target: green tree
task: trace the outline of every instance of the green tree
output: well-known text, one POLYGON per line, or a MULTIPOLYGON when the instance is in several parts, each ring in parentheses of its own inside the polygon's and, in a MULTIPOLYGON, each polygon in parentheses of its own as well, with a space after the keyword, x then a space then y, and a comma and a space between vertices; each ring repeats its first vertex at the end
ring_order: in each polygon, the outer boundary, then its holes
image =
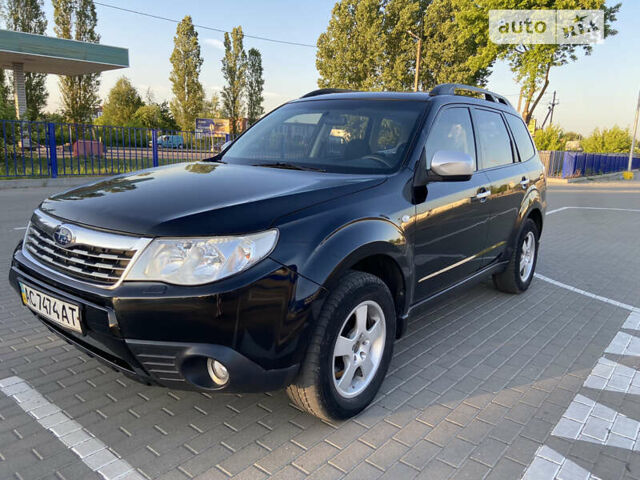
POLYGON ((322 87, 347 88, 369 90, 413 90, 416 65, 416 36, 422 40, 419 81, 419 89, 429 89, 438 83, 455 82, 479 85, 485 84, 497 52, 486 48, 488 40, 486 13, 473 0, 342 0, 335 5, 327 30, 319 36, 316 65, 320 75, 318 85, 322 87))
POLYGON ((208 100, 206 99, 204 100, 202 110, 199 116, 202 118, 207 118, 212 119, 221 117, 220 102, 220 98, 218 94, 214 92, 208 100))
POLYGON ((170 112, 167 102, 164 102, 160 104, 154 103, 141 106, 135 113, 133 117, 133 122, 134 124, 142 127, 167 131, 176 130, 179 128, 170 112))
POLYGON ((582 140, 583 136, 576 132, 570 131, 564 133, 564 138, 568 141, 582 140))
POLYGON ((527 124, 549 84, 549 70, 576 60, 580 51, 588 55, 593 48, 589 45, 496 45, 489 41, 488 14, 491 9, 517 8, 540 9, 603 9, 605 16, 605 36, 615 35, 616 31, 611 29, 620 5, 606 6, 604 0, 530 0, 523 2, 499 0, 340 0, 335 5, 326 31, 319 36, 316 64, 320 77, 317 84, 321 87, 347 88, 369 90, 408 90, 412 88, 416 64, 416 42, 411 34, 419 36, 422 40, 421 68, 419 78, 421 89, 429 89, 438 83, 453 82, 484 86, 497 58, 502 58, 508 62, 521 88, 523 103, 523 116, 527 124))
POLYGON ((581 142, 582 147, 584 152, 591 153, 628 153, 631 147, 631 135, 629 129, 623 129, 616 125, 609 129, 602 129, 596 128, 589 136, 584 138, 581 142))
POLYGON ((6 82, 5 70, 0 69, 0 119, 15 119, 15 109, 14 105, 10 102, 10 90, 6 82))
POLYGON ((191 16, 185 16, 182 21, 178 24, 176 34, 174 38, 174 49, 171 55, 170 60, 173 67, 170 77, 174 97, 170 104, 173 115, 182 130, 193 130, 195 126, 195 119, 202 110, 204 97, 204 91, 199 78, 203 60, 197 33, 192 22, 191 16))
POLYGON ((488 36, 485 13, 472 0, 342 0, 335 5, 327 30, 318 37, 318 52, 316 58, 316 66, 320 75, 318 85, 322 87, 349 88, 364 90, 413 90, 416 65, 416 36, 422 40, 420 60, 421 66, 418 81, 420 89, 429 89, 438 83, 453 82, 481 85, 485 84, 497 52, 486 48, 488 36))
POLYGON ((230 119, 230 133, 234 134, 238 133, 238 120, 243 117, 242 99, 247 80, 246 75, 247 66, 246 55, 243 45, 243 37, 242 26, 234 27, 230 36, 228 32, 224 34, 224 42, 225 52, 222 62, 222 72, 227 84, 223 87, 222 94, 222 107, 224 115, 230 119))
POLYGON ((264 99, 263 95, 264 85, 262 61, 261 53, 257 49, 253 48, 248 51, 247 62, 247 84, 246 88, 247 104, 247 113, 248 121, 250 125, 256 122, 264 113, 263 103, 264 99))
MULTIPOLYGON (((10 30, 38 34, 44 34, 47 26, 47 22, 43 7, 43 0, 6 0, 3 10, 6 26, 10 30)), ((31 120, 37 120, 41 115, 42 110, 46 105, 48 94, 45 83, 46 79, 46 74, 26 72, 25 75, 25 87, 27 106, 26 119, 31 120)))
MULTIPOLYGON (((93 0, 52 0, 54 9, 54 31, 57 37, 93 43, 99 43, 100 35, 96 32, 97 16, 93 0)), ((100 102, 98 91, 100 83, 100 73, 75 76, 61 76, 59 84, 62 100, 62 111, 66 119, 72 122, 89 122, 97 110, 100 102)))
POLYGON ((489 43, 486 15, 475 0, 433 0, 428 6, 424 14, 422 65, 420 79, 422 90, 429 90, 440 83, 459 83, 480 86, 485 86, 496 58, 496 49, 489 43))
POLYGON ((319 87, 363 89, 370 90, 381 90, 384 86, 381 74, 385 60, 384 53, 385 36, 383 29, 383 0, 341 0, 335 4, 327 30, 318 37, 317 46, 316 67, 320 75, 318 82, 319 87))
POLYGON ((567 139, 563 131, 560 127, 554 125, 550 125, 543 129, 536 130, 534 134, 534 141, 538 150, 554 150, 561 151, 565 149, 567 139))
POLYGON ((103 105, 103 113, 96 123, 103 125, 127 126, 133 124, 134 116, 138 109, 144 105, 139 93, 126 76, 121 76, 117 81, 110 91, 103 105))

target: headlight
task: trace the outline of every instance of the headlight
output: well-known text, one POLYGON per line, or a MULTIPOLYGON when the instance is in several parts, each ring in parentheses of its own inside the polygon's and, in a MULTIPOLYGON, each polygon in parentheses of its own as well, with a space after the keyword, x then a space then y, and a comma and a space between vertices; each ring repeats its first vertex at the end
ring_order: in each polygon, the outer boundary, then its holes
POLYGON ((172 284, 187 285, 199 285, 216 281, 247 269, 267 256, 276 244, 278 233, 276 229, 260 233, 243 236, 228 236, 228 237, 156 239, 151 242, 136 261, 126 276, 126 280, 143 281, 159 281, 172 284))

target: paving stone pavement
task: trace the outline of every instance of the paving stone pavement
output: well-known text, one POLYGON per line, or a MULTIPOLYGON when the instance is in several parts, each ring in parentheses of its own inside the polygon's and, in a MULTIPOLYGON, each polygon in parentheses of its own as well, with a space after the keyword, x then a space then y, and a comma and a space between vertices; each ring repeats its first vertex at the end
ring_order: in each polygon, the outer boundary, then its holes
MULTIPOLYGON (((408 334, 396 343, 391 369, 373 405, 353 420, 326 423, 292 408, 283 392, 247 395, 213 395, 142 386, 111 370, 58 339, 23 308, 5 280, 11 251, 21 236, 30 211, 54 188, 0 191, 0 271, 0 378, 18 376, 146 478, 173 479, 349 478, 360 479, 517 479, 547 456, 566 466, 566 478, 580 478, 583 469, 602 479, 640 478, 633 459, 640 454, 623 441, 637 435, 636 425, 640 419, 640 397, 634 384, 640 361, 628 351, 638 331, 629 327, 629 311, 535 279, 527 294, 516 296, 499 293, 487 282, 434 307, 410 322, 408 334), (593 438, 617 434, 599 443, 557 435, 578 418, 584 419, 584 433, 593 438), (596 389, 601 379, 612 383, 614 390, 596 389), (628 380, 628 389, 615 391, 616 383, 628 380)), ((630 239, 640 237, 639 213, 566 210, 547 217, 538 271, 551 278, 631 305, 640 306, 640 250, 630 239)), ((90 479, 99 477, 49 431, 24 411, 12 397, 0 393, 0 479, 90 479)), ((565 186, 550 194, 550 209, 571 205, 640 207, 636 193, 594 192, 565 186)), ((558 472, 554 471, 534 477, 549 480, 558 472)))

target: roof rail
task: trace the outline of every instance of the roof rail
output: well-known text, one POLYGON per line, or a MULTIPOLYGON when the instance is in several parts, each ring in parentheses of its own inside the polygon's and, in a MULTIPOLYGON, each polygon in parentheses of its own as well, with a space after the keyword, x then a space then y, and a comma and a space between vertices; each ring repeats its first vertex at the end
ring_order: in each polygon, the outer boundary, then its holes
POLYGON ((310 92, 306 94, 299 98, 305 98, 317 96, 322 95, 337 93, 341 93, 354 92, 355 90, 346 89, 330 88, 321 88, 323 89, 318 89, 310 92))
POLYGON ((492 102, 504 104, 513 108, 510 102, 503 96, 482 88, 462 84, 448 83, 438 85, 429 92, 429 95, 433 96, 444 95, 456 95, 456 90, 463 90, 483 94, 485 99, 492 102))

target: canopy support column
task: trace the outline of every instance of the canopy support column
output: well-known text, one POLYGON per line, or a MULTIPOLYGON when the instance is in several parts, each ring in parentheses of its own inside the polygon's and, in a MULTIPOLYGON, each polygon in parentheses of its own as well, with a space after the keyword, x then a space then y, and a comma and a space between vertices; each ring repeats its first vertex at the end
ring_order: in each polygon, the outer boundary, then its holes
POLYGON ((14 62, 12 65, 13 71, 14 97, 16 112, 16 116, 18 120, 23 120, 27 111, 27 103, 25 85, 24 64, 14 62))

